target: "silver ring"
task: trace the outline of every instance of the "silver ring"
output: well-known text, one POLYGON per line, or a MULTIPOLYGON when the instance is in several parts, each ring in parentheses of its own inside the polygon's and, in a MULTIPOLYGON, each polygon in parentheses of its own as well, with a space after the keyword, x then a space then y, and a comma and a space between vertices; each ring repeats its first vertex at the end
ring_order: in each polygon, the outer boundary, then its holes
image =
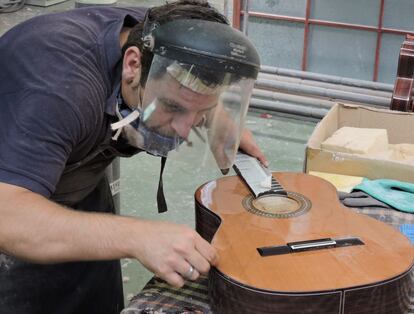
POLYGON ((189 279, 191 278, 193 274, 195 269, 194 268, 191 264, 190 267, 188 271, 186 272, 185 277, 189 279))

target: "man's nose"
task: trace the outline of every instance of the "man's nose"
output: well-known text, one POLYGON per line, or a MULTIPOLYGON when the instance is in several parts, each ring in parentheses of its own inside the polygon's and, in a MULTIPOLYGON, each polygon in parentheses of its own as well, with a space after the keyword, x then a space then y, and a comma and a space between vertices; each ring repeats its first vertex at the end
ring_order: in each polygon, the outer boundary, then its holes
POLYGON ((182 138, 187 139, 192 128, 195 122, 196 114, 197 113, 188 112, 187 113, 175 115, 171 124, 172 127, 177 134, 182 138))

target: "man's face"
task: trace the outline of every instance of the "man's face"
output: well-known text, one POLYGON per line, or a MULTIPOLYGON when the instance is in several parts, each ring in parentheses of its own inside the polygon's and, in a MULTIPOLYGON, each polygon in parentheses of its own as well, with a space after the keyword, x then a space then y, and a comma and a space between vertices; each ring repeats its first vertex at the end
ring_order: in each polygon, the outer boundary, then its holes
POLYGON ((183 139, 187 139, 192 127, 201 123, 208 112, 216 106, 218 99, 218 95, 208 95, 197 93, 182 85, 174 78, 170 74, 166 73, 160 78, 155 80, 148 81, 145 88, 145 99, 143 100, 144 120, 146 126, 161 135, 173 137, 177 135, 183 139))

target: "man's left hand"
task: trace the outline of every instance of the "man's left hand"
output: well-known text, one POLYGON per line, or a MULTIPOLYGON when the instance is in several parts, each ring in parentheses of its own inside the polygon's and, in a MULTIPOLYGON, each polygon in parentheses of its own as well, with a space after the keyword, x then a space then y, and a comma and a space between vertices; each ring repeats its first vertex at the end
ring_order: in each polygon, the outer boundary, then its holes
POLYGON ((252 156, 258 159, 265 167, 269 167, 269 163, 264 154, 259 147, 253 137, 252 133, 249 129, 245 128, 242 133, 241 136, 239 148, 247 154, 252 156))

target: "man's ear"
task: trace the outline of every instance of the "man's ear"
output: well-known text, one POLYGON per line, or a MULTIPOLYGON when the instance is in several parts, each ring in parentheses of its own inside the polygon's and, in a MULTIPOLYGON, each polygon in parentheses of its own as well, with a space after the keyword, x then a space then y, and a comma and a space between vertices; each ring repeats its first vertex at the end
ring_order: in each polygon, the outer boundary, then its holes
POLYGON ((126 84, 133 88, 138 88, 141 76, 141 51, 136 46, 130 46, 125 52, 123 60, 122 80, 122 84, 126 84))

